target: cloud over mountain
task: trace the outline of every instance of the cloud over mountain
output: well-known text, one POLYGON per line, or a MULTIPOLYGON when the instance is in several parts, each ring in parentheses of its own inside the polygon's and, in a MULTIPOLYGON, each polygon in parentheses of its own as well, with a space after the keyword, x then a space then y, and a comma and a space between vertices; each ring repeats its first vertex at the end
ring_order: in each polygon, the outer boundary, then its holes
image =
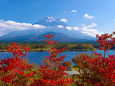
POLYGON ((97 33, 98 34, 102 34, 104 32, 100 32, 96 29, 93 29, 97 26, 96 23, 92 23, 91 25, 87 25, 87 27, 84 23, 83 26, 81 28, 81 32, 88 35, 95 37, 97 33))
POLYGON ((8 21, 2 20, 0 20, 0 36, 8 33, 13 31, 20 30, 27 30, 32 28, 33 29, 40 29, 45 28, 45 26, 37 24, 25 23, 21 23, 9 20, 8 21))
POLYGON ((83 17, 87 19, 93 19, 94 17, 95 16, 91 16, 88 14, 84 14, 84 16, 83 17))
POLYGON ((58 25, 57 28, 64 28, 64 26, 60 25, 58 25))
POLYGON ((68 20, 64 18, 59 20, 62 22, 68 22, 68 20))
POLYGON ((67 28, 65 29, 72 30, 79 30, 79 27, 72 27, 68 26, 64 28, 67 28))

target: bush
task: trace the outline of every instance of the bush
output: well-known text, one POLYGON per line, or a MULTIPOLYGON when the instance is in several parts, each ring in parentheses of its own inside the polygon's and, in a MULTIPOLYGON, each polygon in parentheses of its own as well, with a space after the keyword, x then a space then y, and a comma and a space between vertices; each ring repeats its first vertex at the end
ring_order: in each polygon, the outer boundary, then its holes
POLYGON ((29 50, 29 49, 26 45, 24 48, 24 52, 21 48, 21 45, 17 45, 14 41, 12 44, 13 45, 8 45, 8 49, 7 47, 8 52, 13 54, 13 56, 11 58, 3 59, 0 61, 0 85, 5 86, 10 86, 8 85, 13 86, 17 86, 15 85, 21 86, 25 86, 30 84, 30 80, 34 78, 34 76, 36 73, 35 69, 34 71, 32 70, 33 66, 26 61, 28 60, 23 58, 27 55, 27 54, 29 50), (22 58, 19 57, 24 57, 22 58))
POLYGON ((115 34, 115 33, 109 35, 108 34, 104 34, 100 36, 97 35, 98 40, 97 40, 100 44, 102 46, 98 48, 104 51, 104 58, 101 54, 95 53, 91 53, 93 54, 89 56, 88 54, 81 54, 77 56, 79 57, 75 58, 75 57, 71 60, 75 63, 77 64, 73 67, 77 67, 79 70, 80 74, 79 74, 75 76, 74 77, 74 81, 78 86, 82 84, 83 86, 88 85, 88 86, 90 85, 95 86, 93 85, 98 86, 114 86, 115 84, 115 55, 109 55, 108 59, 105 55, 106 51, 110 49, 113 44, 114 46, 115 42, 115 37, 112 36, 115 34))
POLYGON ((41 79, 36 80, 30 85, 33 86, 58 86, 56 85, 61 86, 70 86, 70 83, 72 83, 72 79, 69 77, 67 73, 64 72, 69 68, 63 66, 62 63, 64 61, 65 55, 64 55, 60 57, 59 56, 64 50, 64 48, 58 49, 55 47, 58 42, 53 42, 55 41, 51 40, 51 36, 52 37, 54 36, 49 34, 44 36, 48 39, 44 41, 48 42, 49 46, 49 55, 51 56, 47 56, 45 57, 47 58, 43 59, 43 63, 40 67, 39 69, 39 73, 41 77, 41 79))

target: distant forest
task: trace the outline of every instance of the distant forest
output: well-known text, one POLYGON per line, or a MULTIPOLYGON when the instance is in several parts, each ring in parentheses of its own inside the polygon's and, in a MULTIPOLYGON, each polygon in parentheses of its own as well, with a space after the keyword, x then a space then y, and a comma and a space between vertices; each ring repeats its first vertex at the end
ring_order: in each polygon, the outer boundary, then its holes
MULTIPOLYGON (((98 43, 60 43, 57 45, 55 46, 60 49, 61 48, 67 48, 66 52, 67 51, 92 51, 96 50, 99 46, 98 43)), ((48 44, 44 43, 37 43, 23 42, 19 42, 17 43, 22 45, 22 47, 28 45, 30 46, 28 47, 32 50, 30 51, 37 51, 35 52, 44 51, 48 51, 48 44)), ((0 42, 0 51, 6 51, 6 48, 9 46, 7 45, 12 43, 10 42, 0 42)), ((114 46, 110 49, 115 49, 115 46, 114 46)))

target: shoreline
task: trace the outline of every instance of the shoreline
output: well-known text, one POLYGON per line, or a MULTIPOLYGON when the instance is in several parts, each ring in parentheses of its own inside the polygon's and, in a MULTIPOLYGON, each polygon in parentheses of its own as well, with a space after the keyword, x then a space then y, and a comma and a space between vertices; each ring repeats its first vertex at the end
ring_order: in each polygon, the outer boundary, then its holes
MULTIPOLYGON (((40 49, 42 50, 35 49, 32 49, 28 52, 48 52, 48 50, 44 50, 40 49)), ((67 51, 90 51, 92 50, 82 49, 79 49, 75 50, 64 50, 67 51)), ((7 50, 0 50, 0 52, 7 52, 7 50)), ((94 50, 95 51, 98 49, 94 50)))
MULTIPOLYGON (((47 50, 39 49, 32 49, 28 52, 49 52, 47 50)), ((65 50, 65 52, 74 51, 90 51, 92 50, 82 49, 78 49, 76 50, 65 50)), ((7 50, 0 50, 0 52, 7 52, 7 50)), ((96 50, 98 49, 94 50, 92 51, 98 51, 96 50)), ((115 50, 115 49, 111 49, 111 50, 115 50)))

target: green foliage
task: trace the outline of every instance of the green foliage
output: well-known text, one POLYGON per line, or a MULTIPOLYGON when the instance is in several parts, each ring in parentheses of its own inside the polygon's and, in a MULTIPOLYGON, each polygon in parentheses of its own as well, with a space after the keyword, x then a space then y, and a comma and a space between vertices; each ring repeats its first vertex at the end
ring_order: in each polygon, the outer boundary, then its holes
MULTIPOLYGON (((81 51, 85 50, 85 51, 89 50, 93 51, 91 50, 96 50, 95 46, 94 48, 95 45, 94 44, 82 43, 59 43, 59 46, 57 46, 58 49, 65 48, 69 48, 65 51, 81 51)), ((44 43, 34 43, 22 42, 17 43, 23 46, 21 47, 27 46, 25 45, 29 45, 29 47, 31 50, 32 51, 38 51, 36 52, 41 51, 48 51, 48 44, 44 43)), ((8 42, 3 43, 5 42, 0 42, 0 51, 6 51, 7 45, 10 44, 12 43, 6 43, 8 42)))

